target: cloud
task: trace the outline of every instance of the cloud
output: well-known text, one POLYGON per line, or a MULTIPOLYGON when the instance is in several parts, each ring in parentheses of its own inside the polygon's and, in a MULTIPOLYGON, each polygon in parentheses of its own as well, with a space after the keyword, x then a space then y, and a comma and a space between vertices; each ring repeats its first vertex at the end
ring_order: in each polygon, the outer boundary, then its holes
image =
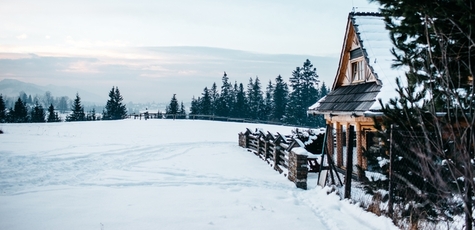
POLYGON ((77 62, 70 63, 68 67, 66 67, 68 68, 61 70, 65 72, 78 73, 98 73, 97 67, 92 63, 89 61, 75 61, 77 62))
POLYGON ((47 36, 46 34, 45 39, 50 39, 52 37, 48 35, 47 36))
POLYGON ((331 85, 338 65, 338 58, 303 55, 286 55, 264 54, 234 50, 204 47, 136 47, 132 48, 102 49, 96 48, 85 51, 79 56, 64 55, 58 54, 52 55, 44 54, 12 55, 8 53, 0 53, 0 79, 17 75, 17 79, 38 84, 73 85, 79 88, 85 88, 97 94, 104 94, 114 85, 120 87, 128 101, 141 102, 148 102, 152 101, 167 102, 174 93, 180 96, 180 100, 189 101, 194 96, 200 96, 204 87, 209 87, 215 82, 220 85, 223 72, 226 71, 231 82, 242 83, 246 85, 250 78, 258 76, 264 86, 270 80, 274 81, 279 74, 287 81, 296 67, 302 65, 308 58, 316 68, 321 81, 325 81, 326 85, 331 85), (91 50, 95 52, 87 53, 91 50))
POLYGON ((26 34, 22 34, 18 36, 16 36, 17 39, 22 40, 26 39, 28 36, 26 34))

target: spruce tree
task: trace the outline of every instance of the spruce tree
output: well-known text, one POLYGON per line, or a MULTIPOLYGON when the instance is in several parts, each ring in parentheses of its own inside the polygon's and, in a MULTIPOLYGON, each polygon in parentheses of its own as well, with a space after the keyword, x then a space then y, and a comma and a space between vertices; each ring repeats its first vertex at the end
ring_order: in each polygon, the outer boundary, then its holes
POLYGON ((259 119, 261 118, 261 114, 260 114, 262 110, 264 102, 260 83, 259 79, 256 75, 255 81, 251 77, 248 86, 247 94, 248 100, 248 112, 249 118, 254 119, 259 119))
POLYGON ((2 123, 6 122, 6 108, 4 100, 2 94, 0 94, 0 123, 2 123))
POLYGON ((10 115, 10 120, 11 122, 20 123, 27 122, 29 121, 28 112, 26 105, 26 103, 24 103, 20 97, 19 97, 17 101, 15 102, 13 110, 10 110, 9 117, 10 115))
POLYGON ((196 115, 201 114, 200 101, 201 100, 199 96, 197 100, 193 95, 193 97, 191 103, 190 114, 196 115))
POLYGON ((212 115, 213 111, 212 106, 212 98, 210 94, 210 92, 206 86, 203 91, 201 100, 200 102, 201 114, 206 115, 212 115))
POLYGON ((274 106, 272 112, 272 120, 277 121, 283 121, 288 101, 289 93, 288 86, 281 76, 282 75, 278 75, 278 76, 275 80, 275 88, 273 92, 272 99, 273 97, 274 106))
POLYGON ((58 115, 56 111, 55 113, 55 109, 53 105, 54 104, 50 104, 50 105, 48 109, 48 113, 47 122, 60 122, 61 120, 58 115))
POLYGON ((123 99, 123 98, 119 91, 118 87, 112 87, 111 91, 109 93, 109 99, 107 102, 104 113, 103 114, 103 119, 108 120, 117 120, 126 118, 127 114, 127 112, 126 105, 122 103, 123 99))
POLYGON ((80 98, 78 93, 77 92, 76 97, 73 102, 72 109, 71 107, 72 112, 71 114, 67 116, 66 121, 70 121, 68 122, 75 121, 85 121, 86 119, 83 106, 81 104, 81 98, 80 98))
POLYGON ((236 94, 236 101, 234 105, 233 113, 235 117, 239 118, 243 118, 247 117, 247 111, 248 105, 245 90, 244 92, 244 87, 242 83, 240 83, 239 86, 238 90, 236 94))
POLYGON ((221 116, 229 116, 232 104, 233 99, 232 98, 232 86, 229 82, 229 77, 228 79, 227 75, 225 71, 224 74, 222 78, 222 83, 221 92, 216 102, 216 115, 221 116))
POLYGON ((173 96, 169 104, 166 109, 166 114, 174 115, 178 114, 179 109, 178 100, 176 98, 176 94, 173 94, 173 96))
POLYGON ((213 84, 210 90, 209 91, 210 96, 211 100, 211 114, 214 115, 216 114, 217 107, 217 103, 219 96, 219 94, 216 83, 213 83, 213 84))
POLYGON ((271 120, 271 114, 273 110, 274 106, 273 98, 272 96, 274 91, 274 87, 271 81, 270 80, 266 88, 265 97, 263 105, 263 108, 261 112, 262 114, 261 119, 266 120, 271 120))
POLYGON ((313 68, 313 65, 308 59, 304 62, 303 67, 297 67, 292 73, 290 80, 290 85, 292 89, 289 100, 289 106, 287 112, 287 121, 292 124, 299 125, 310 125, 314 126, 314 120, 307 118, 307 111, 308 107, 315 103, 318 97, 318 90, 316 89, 318 82, 318 76, 316 72, 316 68, 313 68))
POLYGON ((186 115, 186 111, 183 101, 180 103, 180 108, 178 112, 178 114, 182 115, 186 115))
POLYGON ((30 121, 34 123, 40 123, 45 122, 45 115, 46 115, 44 110, 42 106, 40 105, 39 104, 37 100, 35 103, 35 107, 32 108, 30 117, 31 117, 30 121))

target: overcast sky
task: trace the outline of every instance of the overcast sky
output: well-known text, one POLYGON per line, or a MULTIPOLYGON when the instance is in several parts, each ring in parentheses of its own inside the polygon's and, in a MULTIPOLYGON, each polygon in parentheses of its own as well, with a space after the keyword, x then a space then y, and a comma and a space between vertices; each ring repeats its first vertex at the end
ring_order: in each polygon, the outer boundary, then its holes
POLYGON ((249 78, 259 76, 263 85, 280 74, 287 80, 295 67, 302 65, 307 57, 314 64, 321 79, 331 85, 337 66, 348 14, 355 6, 357 11, 376 11, 378 6, 363 0, 297 0, 293 1, 275 0, 243 0, 239 1, 219 0, 140 0, 136 1, 114 0, 105 1, 93 0, 48 0, 44 1, 30 0, 3 0, 0 9, 0 80, 10 78, 42 85, 68 85, 106 95, 112 86, 119 86, 126 101, 143 102, 150 101, 167 102, 175 92, 180 100, 189 101, 193 96, 200 96, 203 88, 215 82, 220 86, 222 74, 226 71, 231 80, 247 84, 249 78))

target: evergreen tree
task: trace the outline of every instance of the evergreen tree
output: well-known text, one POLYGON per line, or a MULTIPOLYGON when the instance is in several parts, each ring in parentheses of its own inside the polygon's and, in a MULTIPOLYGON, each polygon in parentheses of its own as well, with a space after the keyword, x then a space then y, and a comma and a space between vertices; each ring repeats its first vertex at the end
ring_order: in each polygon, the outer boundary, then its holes
POLYGON ((170 114, 175 115, 178 113, 179 109, 179 107, 178 102, 176 98, 176 94, 173 94, 173 96, 171 100, 169 105, 167 106, 166 110, 166 114, 170 114))
POLYGON ((31 98, 31 96, 29 101, 28 98, 28 97, 26 93, 22 91, 21 90, 20 95, 21 101, 26 105, 30 103, 32 103, 31 98))
POLYGON ((262 117, 261 115, 261 119, 266 120, 270 120, 274 106, 273 98, 272 96, 274 91, 274 87, 271 81, 270 80, 266 88, 265 98, 262 111, 261 110, 262 117))
POLYGON ((4 100, 2 94, 0 94, 0 123, 2 123, 6 122, 6 108, 4 100))
POLYGON ((212 106, 212 98, 210 94, 210 92, 206 86, 203 91, 202 96, 200 103, 201 113, 203 115, 212 115, 213 111, 212 106))
POLYGON ((81 104, 81 100, 78 93, 77 92, 76 97, 73 102, 72 109, 71 107, 72 112, 71 114, 67 116, 66 121, 70 121, 68 122, 75 121, 85 121, 86 119, 83 106, 81 104))
POLYGON ((224 74, 222 78, 222 83, 221 92, 216 102, 216 114, 219 116, 229 116, 232 104, 233 99, 232 98, 232 86, 229 82, 229 77, 228 79, 227 75, 225 71, 224 74))
POLYGON ((245 90, 244 92, 244 87, 242 83, 240 83, 236 95, 236 101, 234 105, 233 114, 235 117, 239 118, 243 118, 247 117, 247 111, 248 105, 245 90))
POLYGON ((183 103, 183 100, 180 105, 180 110, 179 108, 178 114, 182 115, 186 115, 186 111, 185 107, 183 103))
POLYGON ((10 109, 9 116, 9 121, 17 123, 28 122, 29 119, 27 110, 26 103, 24 103, 20 97, 17 100, 14 105, 14 109, 10 109))
POLYGON ((59 122, 62 120, 59 117, 57 112, 55 112, 55 108, 54 108, 53 104, 50 104, 49 108, 48 109, 48 115, 47 122, 59 122))
POLYGON ((304 63, 302 68, 298 67, 293 71, 290 80, 290 85, 292 89, 289 100, 289 106, 287 112, 287 122, 298 125, 315 125, 313 120, 307 118, 307 111, 308 107, 312 105, 318 98, 318 90, 316 89, 318 82, 318 76, 316 72, 316 68, 313 68, 313 64, 307 59, 304 63))
POLYGON ((274 105, 272 113, 272 120, 279 121, 283 121, 288 101, 289 94, 288 85, 279 74, 275 81, 275 88, 272 95, 273 99, 274 105))
POLYGON ((42 106, 40 105, 39 105, 38 101, 36 101, 35 105, 36 106, 32 108, 31 113, 31 122, 38 123, 40 123, 45 122, 45 115, 46 115, 44 110, 42 106))
POLYGON ((123 99, 118 88, 119 87, 112 87, 111 91, 109 93, 109 99, 107 102, 104 113, 103 114, 103 119, 106 120, 115 120, 122 119, 126 118, 127 114, 127 112, 126 105, 122 103, 123 99))
POLYGON ((256 79, 254 81, 251 77, 248 86, 247 95, 248 93, 248 104, 249 118, 253 119, 257 119, 261 118, 260 113, 262 110, 264 102, 260 83, 259 79, 256 75, 256 79))
POLYGON ((217 107, 217 103, 219 96, 219 94, 216 83, 213 83, 213 84, 209 92, 211 100, 211 114, 214 115, 215 115, 217 107))
MULTIPOLYGON (((323 114, 322 116, 321 114, 319 115, 313 115, 312 120, 313 120, 313 124, 317 127, 325 127, 326 125, 326 121, 323 114)), ((326 96, 330 90, 326 85, 324 81, 318 91, 318 96, 316 101, 317 101, 326 96)))
POLYGON ((197 115, 197 114, 201 114, 200 101, 201 100, 199 96, 197 100, 193 95, 193 97, 191 103, 190 114, 197 115))

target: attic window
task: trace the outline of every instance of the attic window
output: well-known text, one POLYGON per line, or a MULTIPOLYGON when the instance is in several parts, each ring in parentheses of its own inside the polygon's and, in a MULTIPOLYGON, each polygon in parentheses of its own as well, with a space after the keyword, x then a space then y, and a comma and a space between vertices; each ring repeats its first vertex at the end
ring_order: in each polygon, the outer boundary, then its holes
POLYGON ((365 65, 364 65, 363 61, 356 61, 351 63, 352 73, 352 81, 363 81, 364 79, 364 69, 365 65))

